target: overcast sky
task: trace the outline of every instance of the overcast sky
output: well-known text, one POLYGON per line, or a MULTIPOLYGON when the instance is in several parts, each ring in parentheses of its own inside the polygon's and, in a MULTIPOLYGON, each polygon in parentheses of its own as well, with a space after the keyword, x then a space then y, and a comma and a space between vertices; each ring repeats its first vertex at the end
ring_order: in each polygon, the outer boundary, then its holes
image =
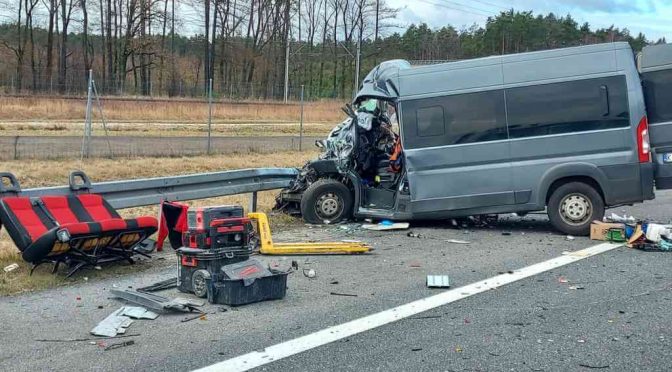
POLYGON ((639 32, 643 32, 651 41, 665 36, 668 42, 672 41, 672 0, 416 0, 412 1, 404 0, 388 0, 388 5, 401 9, 396 22, 401 26, 407 26, 413 23, 427 23, 430 27, 435 28, 450 24, 459 29, 463 26, 469 27, 473 22, 483 26, 488 16, 513 7, 516 11, 525 11, 532 10, 535 14, 552 12, 558 15, 570 14, 580 24, 588 22, 592 29, 604 27, 608 27, 613 24, 620 28, 627 27, 635 35, 639 32))

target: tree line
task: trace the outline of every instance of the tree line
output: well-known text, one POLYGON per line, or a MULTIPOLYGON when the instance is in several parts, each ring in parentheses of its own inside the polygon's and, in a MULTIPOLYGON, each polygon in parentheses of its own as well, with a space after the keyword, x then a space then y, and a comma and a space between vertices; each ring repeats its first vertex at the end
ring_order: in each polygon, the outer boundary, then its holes
POLYGON ((346 98, 351 96, 359 79, 382 60, 401 58, 421 63, 461 59, 605 42, 628 41, 636 52, 649 43, 665 43, 664 39, 653 41, 640 34, 632 36, 628 29, 615 27, 592 29, 588 23, 579 24, 569 15, 535 14, 531 11, 502 11, 488 18, 485 24, 459 28, 449 25, 434 30, 425 24, 412 25, 402 30, 394 23, 399 9, 392 8, 383 0, 0 0, 10 14, 0 19, 0 84, 14 92, 82 93, 85 89, 89 70, 93 70, 99 90, 106 94, 126 94, 180 96, 203 96, 212 81, 214 94, 236 98, 283 98, 286 73, 290 86, 289 97, 296 98, 302 85, 308 98, 346 98))

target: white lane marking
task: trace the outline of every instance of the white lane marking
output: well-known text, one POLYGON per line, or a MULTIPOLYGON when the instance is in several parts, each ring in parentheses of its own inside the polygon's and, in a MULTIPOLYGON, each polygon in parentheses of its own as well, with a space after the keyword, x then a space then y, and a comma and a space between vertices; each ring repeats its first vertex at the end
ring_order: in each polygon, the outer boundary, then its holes
POLYGON ((431 309, 435 308, 536 275, 602 253, 621 247, 622 244, 604 243, 574 252, 517 270, 510 274, 503 274, 412 302, 374 314, 357 319, 288 341, 268 347, 261 351, 255 351, 199 369, 197 372, 244 371, 267 364, 321 346, 403 319, 431 309))

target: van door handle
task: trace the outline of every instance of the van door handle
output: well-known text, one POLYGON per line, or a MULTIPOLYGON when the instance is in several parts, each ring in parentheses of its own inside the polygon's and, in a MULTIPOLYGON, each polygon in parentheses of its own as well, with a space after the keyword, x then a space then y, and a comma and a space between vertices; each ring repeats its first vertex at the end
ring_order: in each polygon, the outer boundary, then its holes
POLYGON ((604 109, 602 116, 608 116, 610 113, 608 90, 608 89, 606 85, 602 85, 601 87, 600 85, 600 93, 602 105, 604 109))

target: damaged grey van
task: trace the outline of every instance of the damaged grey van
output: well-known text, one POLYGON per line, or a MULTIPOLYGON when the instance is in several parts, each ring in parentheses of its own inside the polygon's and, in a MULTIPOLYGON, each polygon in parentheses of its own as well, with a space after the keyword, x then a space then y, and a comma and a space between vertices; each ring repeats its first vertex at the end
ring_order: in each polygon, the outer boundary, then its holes
POLYGON ((334 129, 326 140, 317 143, 324 150, 320 158, 306 164, 295 181, 279 195, 277 208, 302 215, 309 223, 332 223, 352 217, 396 220, 439 219, 514 212, 519 214, 546 210, 552 226, 565 233, 579 235, 588 233, 592 221, 603 217, 606 208, 654 199, 654 177, 658 188, 672 188, 672 124, 670 86, 672 55, 656 52, 655 63, 650 62, 651 48, 641 56, 642 66, 656 65, 646 73, 657 74, 647 85, 656 108, 651 141, 643 91, 633 52, 627 43, 611 43, 511 55, 498 56, 418 67, 401 60, 383 62, 367 75, 352 105, 345 108, 348 118, 334 129))

